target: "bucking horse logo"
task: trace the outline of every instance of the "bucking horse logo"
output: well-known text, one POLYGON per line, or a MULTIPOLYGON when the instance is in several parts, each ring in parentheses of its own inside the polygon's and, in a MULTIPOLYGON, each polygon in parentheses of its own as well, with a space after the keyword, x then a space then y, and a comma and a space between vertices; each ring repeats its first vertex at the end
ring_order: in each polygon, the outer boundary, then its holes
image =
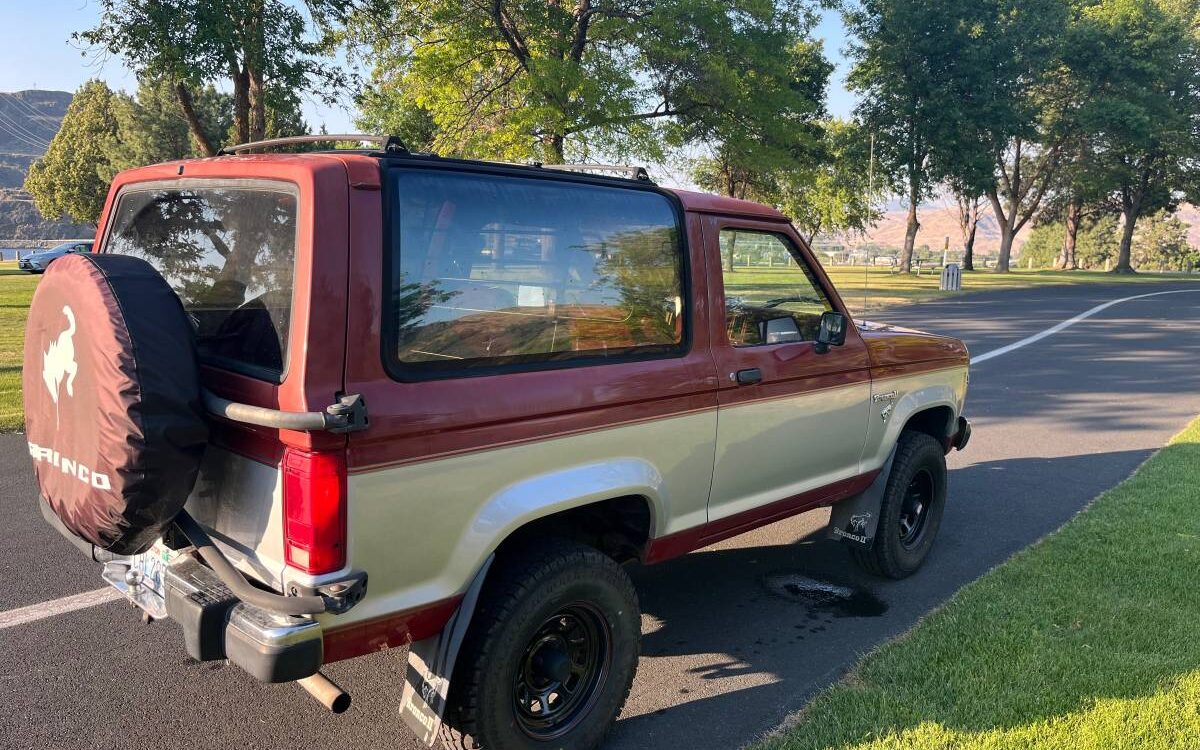
POLYGON ((67 328, 59 334, 57 338, 50 342, 44 354, 43 367, 43 379, 54 402, 58 406, 60 389, 65 380, 66 394, 73 397, 73 383, 78 371, 78 365, 76 361, 73 337, 76 331, 76 318, 70 306, 63 306, 63 313, 68 323, 67 328))

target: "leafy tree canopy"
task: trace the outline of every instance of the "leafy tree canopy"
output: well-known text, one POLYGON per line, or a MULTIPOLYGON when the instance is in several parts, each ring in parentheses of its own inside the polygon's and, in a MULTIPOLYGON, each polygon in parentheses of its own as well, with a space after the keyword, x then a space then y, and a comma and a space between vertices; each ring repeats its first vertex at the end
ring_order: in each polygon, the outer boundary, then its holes
POLYGON ((369 86, 360 103, 365 122, 415 124, 435 152, 505 160, 591 158, 595 155, 662 157, 664 149, 698 142, 726 145, 742 160, 760 161, 797 141, 798 128, 820 116, 829 65, 808 35, 816 17, 804 0, 553 0, 515 0, 481 3, 444 0, 379 0, 352 17, 347 36, 373 67, 369 86))
MULTIPOLYGON (((194 113, 193 91, 205 85, 224 81, 232 87, 234 140, 258 140, 268 135, 272 117, 269 111, 288 111, 300 92, 313 92, 332 101, 346 82, 345 73, 326 58, 330 50, 328 28, 317 34, 299 8, 282 0, 101 0, 101 19, 95 28, 79 33, 77 37, 102 52, 122 57, 138 75, 169 80, 176 88, 176 98, 187 120, 198 150, 209 156, 217 149, 209 137, 210 127, 194 113)), ((312 0, 307 7, 319 26, 341 17, 349 7, 349 0, 312 0)))
POLYGON ((1109 205, 1123 215, 1123 232, 1116 271, 1132 270, 1132 243, 1140 216, 1172 208, 1181 200, 1200 198, 1200 23, 1200 7, 1187 0, 1100 0, 1086 5, 1081 12, 1077 65, 1088 72, 1089 92, 1078 116, 1091 136, 1089 166, 1084 176, 1092 192, 1106 198, 1109 205))
POLYGON ((41 216, 53 219, 68 217, 78 223, 96 224, 107 195, 109 184, 119 169, 114 157, 120 149, 118 109, 122 106, 119 97, 98 79, 87 82, 76 92, 57 132, 44 155, 32 164, 25 181, 25 190, 30 193, 41 216))

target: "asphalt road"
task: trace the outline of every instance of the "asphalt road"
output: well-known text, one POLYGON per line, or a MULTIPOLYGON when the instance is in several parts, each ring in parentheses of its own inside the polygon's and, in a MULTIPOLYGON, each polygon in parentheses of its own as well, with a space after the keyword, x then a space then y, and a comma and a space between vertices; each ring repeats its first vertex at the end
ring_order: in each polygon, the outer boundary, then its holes
MULTIPOLYGON (((610 739, 609 748, 679 747, 730 748, 742 746, 777 725, 879 642, 903 632, 963 585, 1062 524, 1100 492, 1122 480, 1200 410, 1200 292, 1153 297, 1118 304, 1060 333, 975 366, 967 408, 976 430, 967 452, 952 454, 950 500, 938 541, 923 571, 903 582, 882 582, 857 572, 842 545, 824 540, 825 511, 790 519, 673 561, 633 572, 643 606, 643 656, 628 704, 610 739), (790 596, 778 583, 797 580, 837 584, 853 594, 847 602, 790 596)), ((419 747, 397 715, 405 653, 397 650, 334 665, 326 671, 355 696, 351 711, 333 718, 294 685, 262 686, 233 666, 189 663, 171 623, 143 626, 131 606, 114 602, 0 630, 0 748, 231 747, 248 748, 419 747)), ((98 588, 98 571, 40 519, 22 436, 0 436, 0 612, 98 588)), ((1184 286, 1177 284, 1061 288, 984 294, 902 308, 872 318, 963 337, 976 355, 1010 344, 1111 299, 1184 286)))

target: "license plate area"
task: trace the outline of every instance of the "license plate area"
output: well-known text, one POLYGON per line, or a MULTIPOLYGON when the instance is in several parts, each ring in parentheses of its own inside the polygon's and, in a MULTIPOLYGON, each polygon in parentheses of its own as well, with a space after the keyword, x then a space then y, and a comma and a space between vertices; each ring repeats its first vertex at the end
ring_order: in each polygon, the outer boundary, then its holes
POLYGON ((179 553, 168 548, 159 541, 146 552, 138 555, 118 557, 105 563, 101 576, 104 580, 123 593, 126 597, 150 616, 156 619, 167 618, 165 583, 166 568, 179 553))

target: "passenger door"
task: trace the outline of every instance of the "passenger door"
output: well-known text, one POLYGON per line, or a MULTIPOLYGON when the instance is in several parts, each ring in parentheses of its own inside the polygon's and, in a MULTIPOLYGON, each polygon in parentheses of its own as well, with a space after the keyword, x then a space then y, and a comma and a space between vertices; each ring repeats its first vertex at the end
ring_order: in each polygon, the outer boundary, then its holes
POLYGON ((787 224, 710 218, 704 228, 711 288, 715 290, 712 339, 719 379, 717 451, 709 508, 710 523, 760 522, 771 514, 780 517, 840 497, 858 474, 869 414, 870 376, 866 346, 851 324, 844 344, 819 354, 814 345, 821 314, 831 310, 847 312, 828 280, 787 224), (747 258, 769 266, 745 267, 747 258))

